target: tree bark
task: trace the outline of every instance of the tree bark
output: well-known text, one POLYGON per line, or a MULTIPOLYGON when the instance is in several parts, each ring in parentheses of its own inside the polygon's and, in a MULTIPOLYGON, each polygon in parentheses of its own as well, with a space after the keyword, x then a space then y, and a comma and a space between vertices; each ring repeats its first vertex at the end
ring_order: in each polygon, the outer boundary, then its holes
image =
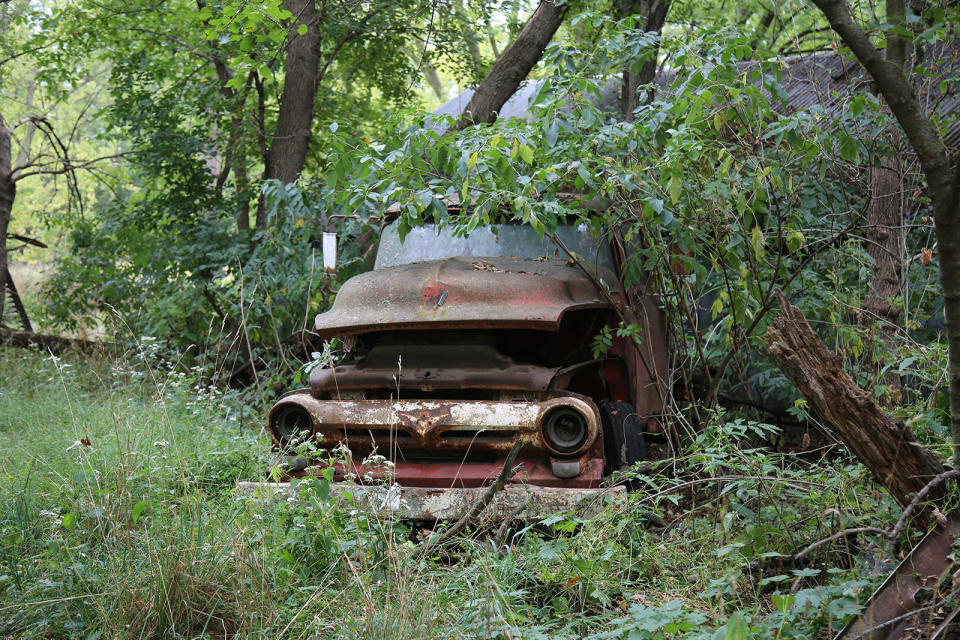
MULTIPOLYGON (((897 34, 888 35, 886 46, 885 56, 887 61, 900 68, 902 72, 906 73, 906 62, 910 44, 908 40, 897 34)), ((898 28, 903 28, 905 21, 905 4, 904 0, 886 0, 886 19, 888 23, 898 28)))
POLYGON ((473 124, 493 122, 504 103, 515 93, 519 86, 539 60, 544 50, 563 21, 567 6, 558 7, 549 0, 542 0, 516 38, 498 58, 487 75, 477 88, 463 113, 453 127, 454 130, 461 130, 473 124))
MULTIPOLYGON (((285 5, 296 19, 291 26, 284 78, 284 86, 280 102, 277 125, 265 158, 265 178, 278 180, 284 183, 292 183, 297 179, 304 166, 311 136, 320 59, 319 51, 320 37, 317 10, 313 0, 286 0, 285 5), (301 25, 306 26, 306 34, 297 33, 301 25)), ((260 206, 257 213, 256 228, 266 227, 266 211, 264 206, 260 206)))
MULTIPOLYGON (((872 291, 868 294, 864 302, 865 316, 863 322, 876 328, 876 337, 890 350, 896 349, 896 335, 902 309, 893 301, 900 295, 905 247, 902 200, 903 181, 898 159, 891 156, 884 156, 879 165, 870 168, 870 200, 867 206, 865 236, 867 240, 866 249, 873 261, 872 291)), ((884 376, 884 380, 892 393, 883 400, 886 406, 899 401, 900 375, 888 372, 884 376)), ((884 363, 877 363, 878 370, 884 363)))
MULTIPOLYGON (((26 123, 26 131, 22 137, 22 141, 15 160, 12 164, 14 171, 11 178, 15 181, 18 172, 15 168, 25 166, 30 160, 30 151, 37 128, 36 122, 31 120, 26 123)), ((31 80, 27 90, 24 106, 24 110, 29 113, 33 111, 33 102, 36 85, 36 79, 37 72, 31 80)))
POLYGON ((444 100, 445 90, 442 81, 436 68, 429 60, 425 59, 421 52, 417 51, 412 51, 403 47, 402 52, 413 62, 419 65, 420 71, 432 89, 439 100, 444 100))
MULTIPOLYGON (((901 423, 895 423, 874 400, 871 394, 859 387, 842 368, 840 359, 826 348, 797 308, 789 304, 781 292, 777 293, 782 312, 768 328, 766 342, 772 356, 784 374, 798 389, 815 413, 827 422, 846 445, 871 471, 875 479, 886 488, 901 506, 908 505, 912 496, 945 469, 938 457, 916 442, 908 427, 901 423)), ((942 486, 938 494, 930 496, 934 501, 943 495, 942 486)))
POLYGON ((441 79, 435 67, 428 61, 424 61, 421 70, 424 76, 425 77, 439 100, 443 100, 445 95, 445 90, 441 79))
POLYGON ((825 16, 831 27, 842 39, 869 73, 907 137, 920 162, 931 200, 938 244, 940 276, 944 300, 944 313, 949 359, 949 392, 951 415, 951 430, 955 464, 960 464, 960 210, 960 186, 960 162, 953 168, 942 140, 916 96, 901 67, 885 59, 851 17, 849 7, 845 0, 811 0, 825 16))
MULTIPOLYGON (((900 294, 905 246, 905 238, 902 191, 903 178, 899 160, 895 155, 883 156, 879 166, 871 165, 869 172, 870 186, 870 198, 867 209, 866 248, 874 264, 874 276, 871 283, 872 292, 864 299, 865 323, 874 325, 876 336, 891 353, 896 349, 896 336, 901 310, 892 300, 900 294)), ((904 38, 894 34, 887 36, 885 59, 906 73, 906 58, 910 43, 904 38)), ((901 379, 896 373, 887 372, 882 379, 891 392, 880 398, 885 407, 900 402, 901 379)), ((886 22, 901 28, 905 21, 905 0, 886 0, 886 22)), ((889 131, 895 150, 900 139, 895 131, 889 131)), ((882 368, 883 362, 877 362, 875 368, 878 374, 882 368)))
POLYGON ((12 212, 12 208, 16 191, 16 185, 12 175, 11 131, 7 127, 0 114, 0 321, 2 321, 5 307, 6 287, 1 285, 7 281, 8 269, 6 243, 6 237, 12 212))
MULTIPOLYGON (((623 0, 620 7, 622 17, 633 15, 643 22, 643 32, 656 32, 656 38, 651 47, 650 58, 644 61, 639 71, 632 71, 629 66, 623 71, 623 84, 620 103, 622 116, 628 122, 633 121, 636 108, 640 105, 640 97, 638 91, 640 86, 652 83, 656 75, 660 37, 670 5, 670 0, 623 0)), ((649 103, 653 98, 653 92, 649 91, 645 97, 644 102, 649 103)))

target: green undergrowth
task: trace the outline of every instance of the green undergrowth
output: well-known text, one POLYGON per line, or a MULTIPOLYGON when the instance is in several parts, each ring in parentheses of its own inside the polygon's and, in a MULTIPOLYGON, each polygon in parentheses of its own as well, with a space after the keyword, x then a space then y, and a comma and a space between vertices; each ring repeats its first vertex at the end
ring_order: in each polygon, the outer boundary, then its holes
POLYGON ((423 554, 423 542, 439 530, 331 504, 325 479, 309 481, 300 501, 252 499, 234 491, 237 479, 261 479, 269 454, 258 414, 221 390, 198 383, 191 373, 139 353, 121 362, 80 357, 59 359, 39 352, 0 350, 0 448, 5 462, 0 477, 0 637, 33 638, 624 638, 828 638, 852 616, 893 564, 894 550, 878 539, 860 536, 821 546, 798 562, 790 556, 814 541, 849 526, 889 526, 899 514, 888 497, 871 484, 866 471, 837 450, 816 460, 774 453, 766 444, 777 436, 775 427, 718 416, 661 475, 627 474, 634 491, 612 501, 593 519, 555 513, 509 528, 485 527, 423 554))

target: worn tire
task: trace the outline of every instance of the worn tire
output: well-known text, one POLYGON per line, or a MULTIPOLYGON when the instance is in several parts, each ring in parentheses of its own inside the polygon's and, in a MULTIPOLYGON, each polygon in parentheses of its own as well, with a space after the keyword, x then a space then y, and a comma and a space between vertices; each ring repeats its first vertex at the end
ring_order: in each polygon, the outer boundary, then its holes
POLYGON ((630 403, 622 402, 607 401, 601 405, 600 410, 603 427, 606 472, 609 473, 645 460, 647 453, 641 424, 634 408, 630 403))

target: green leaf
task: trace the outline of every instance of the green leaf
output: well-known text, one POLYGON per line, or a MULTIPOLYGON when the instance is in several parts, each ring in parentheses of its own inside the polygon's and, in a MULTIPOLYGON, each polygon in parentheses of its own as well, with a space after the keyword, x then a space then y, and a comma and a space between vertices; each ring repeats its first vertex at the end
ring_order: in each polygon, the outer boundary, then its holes
POLYGON ((68 531, 73 530, 76 524, 77 520, 77 516, 75 512, 69 512, 64 515, 61 521, 61 525, 68 531))
POLYGON ((779 612, 785 615, 796 600, 795 596, 791 594, 782 595, 778 594, 771 595, 772 602, 779 612))
POLYGON ((524 144, 519 147, 519 153, 523 161, 528 164, 532 164, 534 156, 533 151, 530 147, 524 144))
POLYGON ((302 36, 303 35, 304 35, 308 32, 308 28, 306 24, 300 24, 297 29, 297 33, 302 36))
POLYGON ((749 636, 749 630, 747 622, 743 615, 739 611, 732 614, 728 620, 725 627, 726 631, 724 636, 725 640, 746 640, 749 636))
POLYGON ((764 256, 764 250, 765 240, 764 235, 758 224, 753 228, 751 241, 754 254, 758 260, 762 260, 764 256))
POLYGON ((593 187, 594 185, 592 177, 589 172, 584 165, 581 164, 577 169, 578 176, 582 179, 585 184, 593 187))
POLYGON ((710 309, 712 317, 715 320, 723 311, 723 302, 721 298, 717 296, 711 306, 710 309))
POLYGON ((144 509, 148 506, 149 502, 145 500, 141 500, 134 505, 132 509, 131 518, 132 523, 136 525, 144 509))
POLYGON ((317 494, 319 499, 323 503, 327 503, 329 499, 330 489, 330 483, 324 479, 318 481, 316 487, 317 494))
POLYGON ((794 230, 789 232, 787 235, 787 247, 790 252, 796 251, 804 245, 805 238, 802 232, 794 230))
POLYGON ((672 175, 668 184, 668 192, 672 203, 675 204, 679 201, 682 190, 682 184, 678 175, 672 175))
POLYGON ((866 105, 866 101, 863 96, 856 96, 851 102, 849 107, 850 113, 853 117, 859 116, 863 111, 866 105))
POLYGON ((859 157, 859 146, 855 138, 847 134, 840 132, 840 142, 839 151, 842 159, 848 162, 857 162, 859 157))
POLYGON ((545 139, 549 147, 553 147, 556 143, 558 138, 559 132, 559 121, 555 119, 550 124, 545 133, 545 139))

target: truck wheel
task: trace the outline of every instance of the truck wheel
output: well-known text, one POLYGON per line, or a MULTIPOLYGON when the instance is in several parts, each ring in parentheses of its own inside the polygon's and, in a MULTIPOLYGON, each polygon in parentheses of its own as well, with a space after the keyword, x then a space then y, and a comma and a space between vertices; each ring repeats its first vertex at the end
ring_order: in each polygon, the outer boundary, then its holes
POLYGON ((602 422, 607 474, 646 459, 647 455, 645 443, 640 421, 633 406, 625 402, 608 401, 603 403, 600 408, 602 422))

